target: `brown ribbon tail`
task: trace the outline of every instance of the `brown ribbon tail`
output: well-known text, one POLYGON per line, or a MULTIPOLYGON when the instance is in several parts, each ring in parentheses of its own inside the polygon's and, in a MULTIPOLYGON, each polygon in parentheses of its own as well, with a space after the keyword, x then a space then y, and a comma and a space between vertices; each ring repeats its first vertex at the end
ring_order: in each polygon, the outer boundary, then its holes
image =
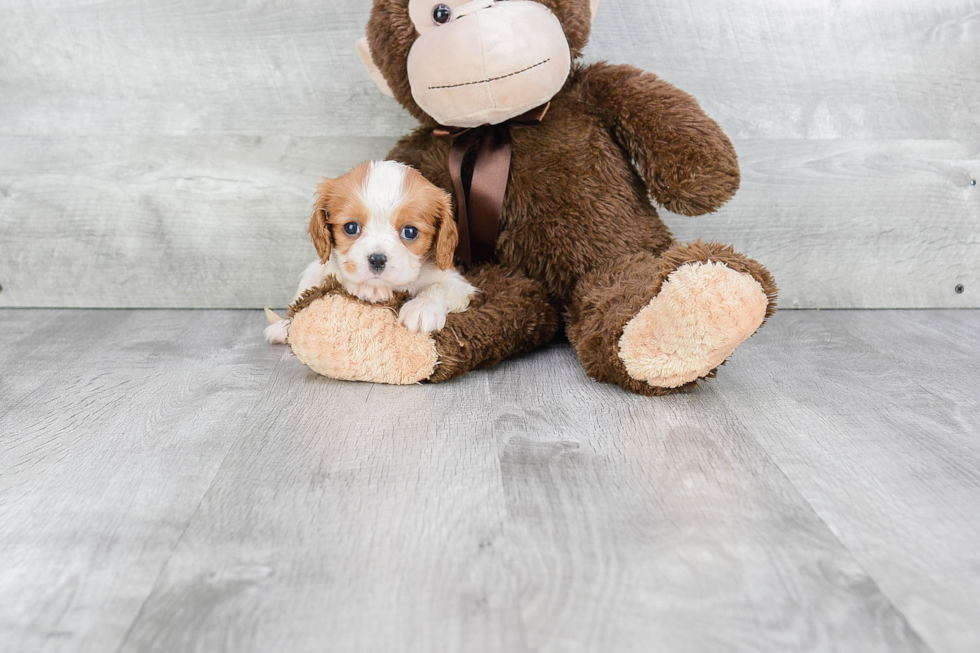
POLYGON ((458 239, 456 255, 462 263, 468 266, 472 265, 471 237, 466 196, 462 178, 462 165, 466 154, 476 141, 479 135, 475 130, 468 130, 456 136, 449 153, 449 169, 454 188, 457 205, 457 217, 458 239))
POLYGON ((512 152, 512 145, 509 130, 506 125, 492 127, 479 145, 470 189, 469 204, 472 259, 476 262, 490 261, 494 257, 500 221, 509 178, 512 152))
POLYGON ((501 124, 470 128, 438 128, 432 131, 436 136, 454 138, 449 154, 449 168, 457 202, 457 218, 459 237, 456 255, 466 265, 492 260, 495 255, 496 244, 510 172, 512 149, 510 129, 534 125, 541 122, 551 106, 547 103, 501 124), (462 176, 462 168, 465 155, 479 142, 468 197, 465 191, 462 176))

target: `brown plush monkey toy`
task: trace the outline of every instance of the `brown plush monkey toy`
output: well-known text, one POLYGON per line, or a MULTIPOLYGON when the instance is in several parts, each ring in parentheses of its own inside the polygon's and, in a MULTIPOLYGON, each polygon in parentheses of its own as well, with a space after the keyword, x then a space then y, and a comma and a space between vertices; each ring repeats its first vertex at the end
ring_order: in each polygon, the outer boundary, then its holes
POLYGON ((721 244, 677 244, 649 200, 671 211, 691 216, 713 212, 735 194, 740 180, 736 155, 729 139, 690 96, 650 74, 629 66, 579 63, 599 0, 375 0, 366 38, 357 48, 375 82, 421 122, 419 129, 399 141, 388 157, 415 167, 429 180, 453 193, 460 233, 459 259, 468 267, 467 279, 481 291, 466 312, 449 316, 445 329, 434 334, 410 333, 397 322, 398 297, 387 305, 362 303, 331 282, 303 296, 291 309, 290 344, 300 361, 332 378, 404 384, 442 381, 529 351, 553 339, 561 321, 588 375, 644 395, 660 395, 686 390, 715 375, 718 367, 775 312, 776 285, 764 267, 721 244))

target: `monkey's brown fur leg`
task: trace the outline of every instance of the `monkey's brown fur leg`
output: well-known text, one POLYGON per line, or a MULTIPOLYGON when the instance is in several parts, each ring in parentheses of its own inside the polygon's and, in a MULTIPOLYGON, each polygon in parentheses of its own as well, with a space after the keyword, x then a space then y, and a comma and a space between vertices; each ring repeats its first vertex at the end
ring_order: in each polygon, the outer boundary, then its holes
POLYGON ((393 384, 446 381, 474 369, 487 367, 529 351, 551 340, 557 328, 557 313, 549 303, 543 286, 519 273, 496 266, 484 266, 473 270, 465 276, 481 292, 473 298, 468 311, 449 315, 445 329, 435 334, 411 333, 398 322, 398 309, 409 297, 397 296, 386 304, 367 304, 347 294, 335 280, 329 280, 320 287, 304 294, 290 309, 289 343, 298 358, 316 372, 330 378, 393 384))
POLYGON ((696 242, 691 244, 675 244, 659 257, 644 252, 625 256, 585 276, 577 285, 567 309, 567 334, 587 372, 596 380, 615 383, 638 394, 663 395, 690 390, 702 379, 715 377, 718 367, 775 312, 777 287, 764 266, 721 244, 696 242))
POLYGON ((524 354, 550 341, 558 328, 558 315, 547 299, 547 294, 543 286, 520 273, 494 265, 486 265, 474 269, 465 275, 468 281, 481 291, 472 301, 467 312, 449 315, 445 329, 434 334, 439 363, 429 381, 441 382, 473 370, 493 366, 504 360, 524 354))

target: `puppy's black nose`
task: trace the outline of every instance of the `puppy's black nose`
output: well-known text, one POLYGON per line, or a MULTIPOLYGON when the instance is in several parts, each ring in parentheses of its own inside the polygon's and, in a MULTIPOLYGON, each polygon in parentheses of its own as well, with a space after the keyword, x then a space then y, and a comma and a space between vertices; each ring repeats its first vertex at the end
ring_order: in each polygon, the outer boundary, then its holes
POLYGON ((384 270, 387 262, 387 258, 386 255, 379 253, 368 255, 368 262, 373 271, 379 273, 384 270))

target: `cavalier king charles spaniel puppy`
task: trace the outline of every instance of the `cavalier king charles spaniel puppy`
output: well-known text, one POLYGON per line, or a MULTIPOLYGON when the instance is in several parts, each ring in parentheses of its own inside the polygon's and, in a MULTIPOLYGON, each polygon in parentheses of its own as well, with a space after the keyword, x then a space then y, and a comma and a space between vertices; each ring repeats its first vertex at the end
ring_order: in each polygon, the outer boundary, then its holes
MULTIPOLYGON (((338 179, 324 179, 317 189, 317 200, 308 229, 319 257, 304 272, 296 297, 319 285, 329 276, 336 277, 348 293, 368 302, 381 303, 389 301, 397 290, 413 296, 400 310, 399 319, 412 332, 434 332, 444 328, 448 313, 465 311, 477 289, 468 283, 452 264, 458 238, 449 195, 429 182, 416 169, 391 161, 364 162, 338 179)), ((265 331, 266 340, 278 344, 287 343, 289 323, 267 309, 270 325, 265 331)))

